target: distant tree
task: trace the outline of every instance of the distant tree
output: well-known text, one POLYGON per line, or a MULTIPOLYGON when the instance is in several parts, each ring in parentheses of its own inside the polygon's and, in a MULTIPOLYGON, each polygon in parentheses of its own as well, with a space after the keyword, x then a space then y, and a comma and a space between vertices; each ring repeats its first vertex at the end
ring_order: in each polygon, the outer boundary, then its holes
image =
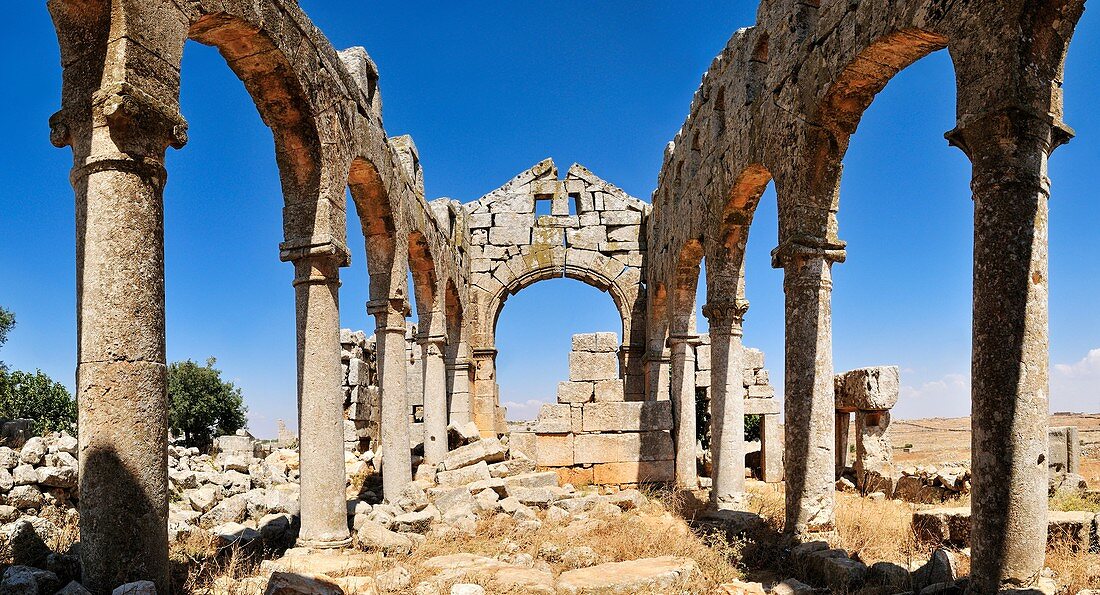
POLYGON ((63 385, 54 381, 40 370, 33 374, 27 372, 17 371, 10 372, 0 371, 0 418, 9 419, 35 419, 33 429, 36 434, 65 430, 71 431, 77 420, 77 409, 75 400, 63 385))
MULTIPOLYGON (((14 314, 10 311, 0 307, 0 348, 5 344, 8 337, 8 334, 15 325, 16 321, 14 314)), ((6 364, 0 359, 0 372, 8 370, 6 364)))
POLYGON ((217 360, 209 358, 203 367, 190 360, 170 364, 168 371, 169 425, 174 433, 181 434, 188 445, 205 449, 209 447, 216 435, 232 434, 246 425, 246 411, 240 389, 221 379, 221 371, 213 367, 217 360))

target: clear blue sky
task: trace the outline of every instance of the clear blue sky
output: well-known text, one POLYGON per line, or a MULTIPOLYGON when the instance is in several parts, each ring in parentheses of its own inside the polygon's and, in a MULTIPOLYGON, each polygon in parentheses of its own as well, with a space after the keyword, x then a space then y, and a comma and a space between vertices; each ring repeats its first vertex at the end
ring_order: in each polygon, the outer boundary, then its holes
MULTIPOLYGON (((681 125, 701 75, 735 29, 753 24, 756 2, 444 3, 301 0, 301 5, 338 48, 363 44, 379 65, 387 132, 414 135, 425 168, 427 196, 474 200, 546 156, 563 168, 576 161, 646 201, 655 185, 663 147, 681 125)), ((971 202, 967 159, 942 139, 954 120, 954 81, 949 59, 943 51, 919 62, 896 77, 868 110, 846 158, 840 213, 841 235, 849 244, 848 262, 835 267, 834 356, 837 370, 890 362, 904 369, 900 416, 967 415, 969 408, 971 202)), ((191 126, 189 146, 170 153, 166 196, 168 351, 170 360, 216 356, 226 375, 243 387, 254 431, 271 435, 277 418, 295 421, 294 318, 291 265, 278 262, 281 199, 271 140, 247 94, 215 50, 190 42, 184 58, 182 108, 191 126)), ((10 84, 0 122, 6 158, 0 164, 0 304, 16 312, 19 323, 0 357, 15 368, 42 369, 72 388, 75 365, 75 275, 73 195, 67 179, 72 153, 49 145, 47 120, 61 102, 57 43, 43 2, 14 2, 7 8, 8 32, 0 42, 0 76, 10 84)), ((1094 179, 1100 160, 1100 80, 1092 66, 1100 62, 1100 15, 1085 14, 1073 43, 1065 76, 1066 118, 1079 137, 1056 152, 1051 164, 1051 409, 1100 411, 1100 267, 1095 240, 1100 222, 1094 179)), ((610 297, 576 281, 556 280, 538 283, 510 299, 500 318, 498 338, 501 396, 521 416, 538 410, 529 400, 552 401, 557 381, 566 378, 570 334, 620 327, 610 297)), ((746 343, 765 350, 776 386, 782 387, 782 293, 780 272, 770 268, 768 253, 776 243, 775 196, 769 191, 753 227, 749 245, 746 343)), ((344 272, 342 324, 354 328, 374 328, 363 309, 368 287, 361 241, 354 223, 350 235, 354 264, 344 272)))

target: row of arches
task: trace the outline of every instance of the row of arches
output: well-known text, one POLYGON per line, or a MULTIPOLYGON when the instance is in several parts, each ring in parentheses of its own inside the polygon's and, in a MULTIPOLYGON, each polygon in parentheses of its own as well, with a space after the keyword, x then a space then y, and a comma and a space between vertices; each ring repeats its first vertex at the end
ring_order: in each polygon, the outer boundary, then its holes
MULTIPOLYGON (((744 244, 760 197, 769 183, 775 183, 779 217, 779 244, 772 252, 772 266, 783 269, 785 301, 786 527, 795 536, 833 528, 833 409, 831 312, 832 266, 845 260, 847 246, 837 235, 841 162, 864 110, 895 74, 935 50, 949 49, 957 81, 957 126, 946 138, 970 157, 975 208, 973 355, 973 535, 981 537, 973 549, 972 589, 991 592, 1003 585, 1028 585, 1042 568, 1046 527, 1046 474, 1044 456, 1047 416, 1047 158, 1070 134, 1061 120, 1061 71, 1067 45, 1083 5, 1076 2, 1045 3, 1043 9, 946 6, 914 1, 877 7, 874 20, 862 7, 800 4, 794 18, 785 13, 790 3, 762 3, 756 27, 739 31, 713 63, 693 101, 689 118, 666 153, 651 219, 650 320, 647 360, 653 390, 663 395, 664 367, 671 365, 671 398, 688 400, 687 387, 679 385, 677 346, 692 337, 676 335, 690 328, 700 261, 706 257, 706 310, 714 342, 715 328, 723 329, 728 354, 740 351, 741 316, 748 306, 744 299, 744 244)), ((742 491, 738 476, 715 478, 715 495, 742 491)), ((690 481, 690 468, 678 465, 680 481, 690 481)))

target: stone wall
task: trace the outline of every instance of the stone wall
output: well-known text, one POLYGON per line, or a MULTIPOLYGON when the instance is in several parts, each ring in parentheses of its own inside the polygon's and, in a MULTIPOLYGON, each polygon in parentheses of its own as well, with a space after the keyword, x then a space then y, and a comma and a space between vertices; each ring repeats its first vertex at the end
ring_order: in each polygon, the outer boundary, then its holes
POLYGON ((623 381, 619 376, 619 343, 616 333, 574 334, 569 359, 569 380, 558 384, 557 404, 545 404, 529 431, 512 431, 509 438, 512 448, 535 460, 540 469, 556 470, 562 483, 614 485, 673 481, 675 453, 671 431, 673 426, 671 401, 627 401, 623 381))

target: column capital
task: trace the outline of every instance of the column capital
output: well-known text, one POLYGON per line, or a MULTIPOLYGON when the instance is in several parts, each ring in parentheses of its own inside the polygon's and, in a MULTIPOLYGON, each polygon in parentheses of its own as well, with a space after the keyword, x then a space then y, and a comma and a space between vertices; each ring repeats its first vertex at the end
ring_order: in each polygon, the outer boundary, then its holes
POLYGON ((340 285, 339 273, 340 261, 338 255, 318 253, 319 254, 305 254, 293 260, 295 268, 295 277, 292 284, 296 287, 302 285, 331 284, 340 285))
POLYGON ((448 343, 447 337, 445 335, 420 333, 416 337, 417 343, 423 346, 434 345, 441 348, 448 343))
POLYGON ((320 234, 315 236, 293 238, 280 243, 280 260, 294 262, 304 259, 329 259, 333 261, 331 266, 340 267, 350 266, 350 254, 348 248, 339 240, 328 234, 320 234))
POLYGON ((405 300, 400 298, 387 299, 370 300, 365 304, 368 314, 375 317, 376 323, 376 334, 383 333, 400 333, 404 335, 407 331, 407 324, 405 314, 405 300))
POLYGON ((956 127, 944 134, 949 144, 962 150, 969 158, 974 159, 981 142, 999 143, 1007 135, 1031 135, 1044 144, 1048 155, 1060 146, 1070 141, 1075 135, 1075 131, 1064 122, 1060 117, 1050 113, 1039 113, 1027 107, 1011 103, 1005 103, 978 114, 968 114, 961 117, 956 127))
POLYGON ((771 253, 773 268, 788 268, 792 266, 799 266, 809 260, 820 259, 829 263, 844 262, 846 258, 846 243, 838 240, 834 242, 824 239, 796 236, 780 243, 771 253))
POLYGON ((676 334, 674 335, 670 335, 667 340, 667 346, 672 347, 681 344, 686 344, 690 346, 695 346, 701 344, 702 342, 700 335, 696 334, 676 334))
POLYGON ((703 314, 708 320, 712 334, 716 331, 739 331, 743 323, 743 319, 749 308, 749 300, 736 298, 732 300, 719 302, 709 302, 702 307, 703 314))

